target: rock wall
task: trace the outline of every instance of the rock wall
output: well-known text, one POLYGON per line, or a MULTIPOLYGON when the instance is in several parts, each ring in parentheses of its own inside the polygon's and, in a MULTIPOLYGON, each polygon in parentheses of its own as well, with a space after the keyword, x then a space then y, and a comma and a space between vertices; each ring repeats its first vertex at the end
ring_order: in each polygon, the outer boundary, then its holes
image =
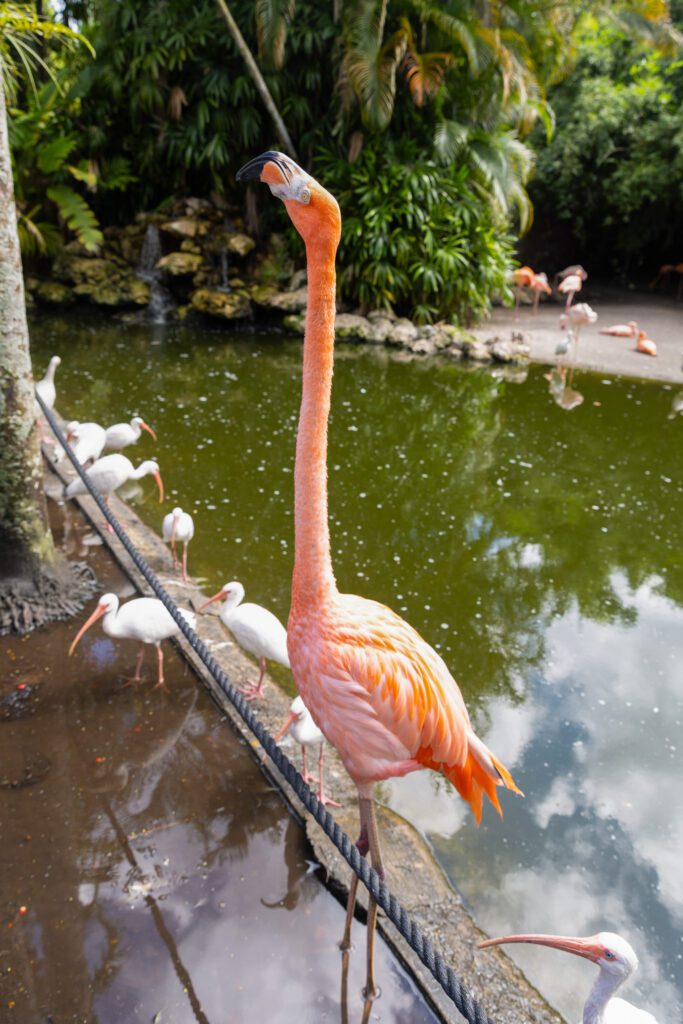
MULTIPOLYGON (((154 306, 153 290, 158 284, 169 296, 165 316, 180 319, 190 315, 206 316, 231 321, 277 320, 288 332, 303 335, 307 294, 305 270, 296 270, 287 255, 284 239, 274 234, 262 247, 245 231, 241 217, 204 199, 192 198, 174 202, 165 212, 139 213, 132 225, 105 228, 105 241, 97 255, 90 254, 76 241, 66 245, 55 260, 49 278, 26 277, 27 291, 32 301, 44 305, 68 306, 82 300, 102 306, 138 309, 140 315, 154 306), (146 265, 144 245, 151 229, 158 233, 158 258, 152 267, 146 265)), ((526 336, 515 331, 509 339, 494 337, 481 341, 455 324, 445 322, 421 326, 398 316, 390 309, 363 313, 348 310, 340 302, 336 325, 337 338, 398 347, 418 356, 442 355, 455 361, 465 358, 481 363, 523 363, 529 359, 530 348, 526 336)))

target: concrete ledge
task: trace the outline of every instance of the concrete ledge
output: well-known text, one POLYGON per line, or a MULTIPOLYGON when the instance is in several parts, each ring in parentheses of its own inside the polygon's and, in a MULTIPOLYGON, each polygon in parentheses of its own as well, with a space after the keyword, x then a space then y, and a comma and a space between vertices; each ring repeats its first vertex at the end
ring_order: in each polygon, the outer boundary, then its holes
MULTIPOLYGON (((487 937, 477 926, 433 856, 428 843, 407 822, 385 807, 378 807, 387 879, 390 887, 456 973, 493 1018, 501 1024, 564 1024, 563 1018, 553 1010, 500 948, 478 953, 476 943, 487 937)), ((350 869, 276 770, 215 681, 184 639, 174 641, 212 696, 219 709, 257 760, 297 817, 303 820, 317 860, 324 866, 329 887, 341 895, 347 892, 350 869)), ((174 573, 169 549, 129 506, 114 495, 109 502, 112 512, 179 606, 197 608, 207 597, 194 583, 183 584, 174 573)), ((236 645, 213 610, 198 621, 197 631, 230 679, 240 684, 257 678, 257 668, 236 645)), ((380 913, 379 928, 400 961, 405 964, 430 1003, 445 1023, 462 1019, 448 998, 388 921, 380 913)), ((335 751, 327 746, 326 775, 328 792, 343 804, 334 816, 352 838, 359 832, 356 791, 335 751)), ((153 592, 115 535, 105 529, 99 508, 88 494, 70 500, 75 501, 140 594, 153 597, 153 592)), ((291 699, 269 676, 265 701, 251 705, 269 732, 275 733, 285 719, 291 699)), ((44 450, 48 467, 46 489, 51 496, 76 475, 70 463, 51 464, 48 449, 44 450)), ((354 923, 357 955, 364 955, 363 925, 354 923)), ((300 751, 291 743, 290 756, 297 764, 300 751)), ((359 901, 365 905, 365 890, 359 886, 359 901)))

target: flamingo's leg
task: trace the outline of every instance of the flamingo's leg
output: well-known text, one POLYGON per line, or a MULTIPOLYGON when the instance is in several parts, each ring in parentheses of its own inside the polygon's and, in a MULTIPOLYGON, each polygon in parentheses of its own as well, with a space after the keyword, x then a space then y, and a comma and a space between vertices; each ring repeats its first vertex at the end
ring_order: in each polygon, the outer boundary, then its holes
MULTIPOLYGON (((366 1001, 375 998, 378 992, 375 980, 375 944, 376 924, 378 913, 378 905, 370 894, 369 897, 367 927, 367 957, 366 962, 367 968, 365 994, 366 1001)), ((361 806, 364 801, 367 805, 364 817, 367 827, 367 832, 371 859, 373 867, 381 879, 385 878, 384 873, 374 801, 372 798, 361 798, 361 806)))
POLYGON ((245 694, 246 700, 250 701, 262 697, 264 692, 263 682, 266 670, 266 660, 264 656, 259 659, 260 674, 258 682, 256 685, 252 685, 239 689, 245 694))
MULTIPOLYGON (((349 891, 344 932, 340 944, 340 949, 345 952, 351 949, 351 932, 354 915, 359 877, 354 872, 352 876, 349 891)), ((361 830, 356 846, 363 857, 367 855, 369 848, 368 834, 363 815, 363 798, 359 797, 360 820, 361 830)))

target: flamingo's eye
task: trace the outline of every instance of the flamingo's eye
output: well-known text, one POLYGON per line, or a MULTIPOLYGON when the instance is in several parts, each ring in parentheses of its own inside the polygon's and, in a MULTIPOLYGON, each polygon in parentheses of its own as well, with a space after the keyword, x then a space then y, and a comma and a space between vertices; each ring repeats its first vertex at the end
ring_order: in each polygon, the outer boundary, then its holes
POLYGON ((311 193, 308 188, 304 188, 300 195, 300 201, 305 204, 309 204, 311 200, 311 193))

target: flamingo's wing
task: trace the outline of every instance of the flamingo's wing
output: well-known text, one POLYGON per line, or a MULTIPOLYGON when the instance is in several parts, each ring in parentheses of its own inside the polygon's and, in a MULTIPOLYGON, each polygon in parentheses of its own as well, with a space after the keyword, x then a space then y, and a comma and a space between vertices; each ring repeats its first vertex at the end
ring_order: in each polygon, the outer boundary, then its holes
POLYGON ((339 601, 345 611, 336 620, 334 641, 339 669, 365 690, 371 707, 384 726, 400 739, 414 758, 423 750, 431 750, 434 761, 454 765, 462 764, 467 758, 468 745, 467 736, 471 729, 469 716, 457 684, 440 656, 413 628, 388 607, 354 596, 342 595, 339 601))

